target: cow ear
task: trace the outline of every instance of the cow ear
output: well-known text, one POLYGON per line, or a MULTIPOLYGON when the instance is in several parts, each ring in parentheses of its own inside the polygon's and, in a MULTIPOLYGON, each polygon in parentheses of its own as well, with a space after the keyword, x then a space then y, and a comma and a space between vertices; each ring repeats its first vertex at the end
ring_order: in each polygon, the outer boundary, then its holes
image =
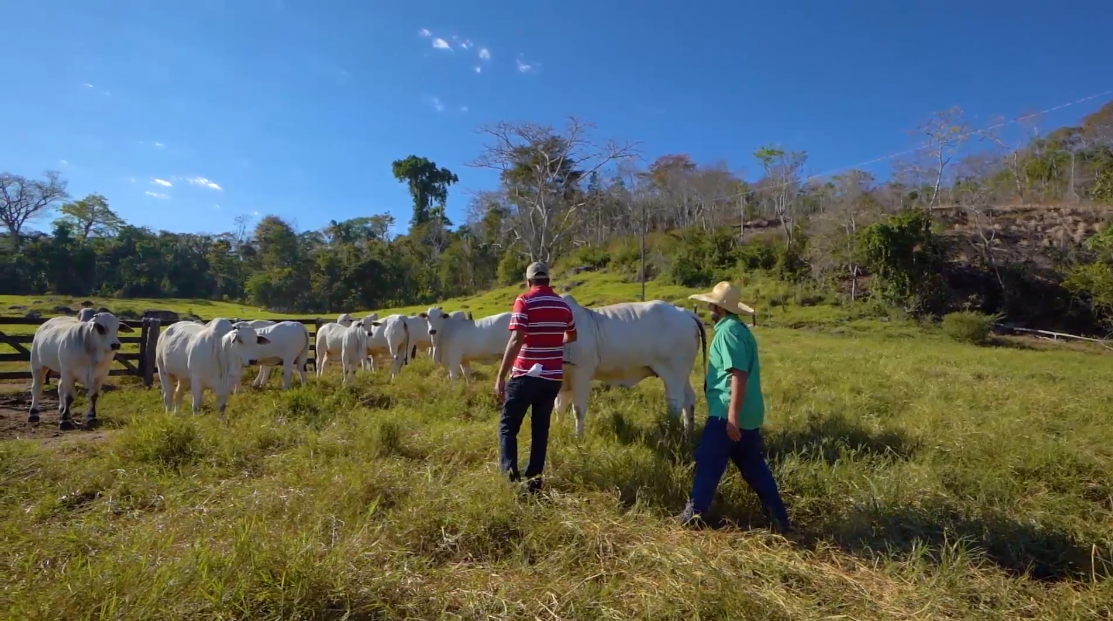
POLYGON ((260 335, 256 337, 257 339, 257 344, 262 345, 269 344, 270 340, 266 337, 260 335))
POLYGON ((420 313, 419 313, 418 317, 425 319, 428 319, 428 315, 426 312, 422 312, 420 313))
POLYGON ((102 325, 98 323, 94 323, 94 326, 99 335, 106 335, 106 328, 102 325))
POLYGON ((133 333, 134 329, 126 324, 120 322, 118 330, 120 332, 129 333, 133 333))

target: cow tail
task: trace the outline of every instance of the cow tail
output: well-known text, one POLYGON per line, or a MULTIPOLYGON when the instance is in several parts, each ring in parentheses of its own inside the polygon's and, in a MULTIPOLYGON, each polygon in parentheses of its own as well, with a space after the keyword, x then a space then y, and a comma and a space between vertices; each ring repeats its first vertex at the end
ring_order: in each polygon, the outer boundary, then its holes
POLYGON ((707 341, 705 328, 699 316, 693 313, 694 318, 697 326, 698 334, 702 352, 703 366, 703 375, 704 379, 703 384, 703 390, 706 395, 707 389, 707 341))
POLYGON ((405 345, 404 364, 408 365, 410 361, 410 353, 411 349, 410 344, 410 333, 408 329, 408 322, 403 319, 402 323, 405 336, 405 345))

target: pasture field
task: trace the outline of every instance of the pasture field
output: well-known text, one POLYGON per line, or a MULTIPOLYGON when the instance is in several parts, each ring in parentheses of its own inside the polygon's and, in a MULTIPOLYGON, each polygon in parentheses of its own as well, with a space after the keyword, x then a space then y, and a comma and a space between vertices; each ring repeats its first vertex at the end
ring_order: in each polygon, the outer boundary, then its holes
MULTIPOLYGON (((273 386, 231 397, 226 427, 213 414, 163 414, 158 391, 127 387, 108 392, 99 403, 104 430, 56 435, 52 409, 34 435, 0 443, 0 613, 12 619, 1082 619, 1113 619, 1113 436, 1109 387, 1113 358, 1075 351, 965 346, 902 325, 855 329, 851 320, 837 334, 759 326, 768 414, 766 434, 773 468, 800 533, 788 539, 768 533, 753 496, 735 472, 728 472, 715 505, 719 529, 686 531, 671 520, 682 509, 692 477, 691 445, 664 415, 661 383, 651 379, 632 390, 594 388, 584 440, 576 442, 569 418, 555 418, 544 495, 523 498, 495 472, 497 415, 489 367, 479 367, 474 384, 449 383, 427 358, 419 358, 391 384, 385 372, 362 373, 356 386, 341 388, 338 373, 285 393, 273 386)), ((520 437, 522 454, 530 438, 527 424, 520 437)))

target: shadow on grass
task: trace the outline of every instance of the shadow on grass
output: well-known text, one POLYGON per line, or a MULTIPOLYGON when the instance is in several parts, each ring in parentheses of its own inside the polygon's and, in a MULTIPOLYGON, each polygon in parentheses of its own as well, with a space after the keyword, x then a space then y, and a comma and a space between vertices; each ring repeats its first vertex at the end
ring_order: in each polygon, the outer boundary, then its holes
POLYGON ((965 515, 951 507, 939 505, 932 507, 891 507, 854 513, 812 533, 817 539, 830 541, 847 551, 862 556, 886 555, 909 558, 926 548, 938 562, 947 549, 961 543, 969 550, 978 553, 1002 571, 1014 576, 1025 574, 1040 581, 1084 581, 1101 580, 1113 576, 1113 550, 1097 536, 1082 541, 1060 528, 1022 522, 1000 514, 965 515))
POLYGON ((779 429, 766 434, 765 440, 768 459, 773 463, 779 463, 792 454, 804 461, 820 461, 830 464, 853 457, 870 456, 904 460, 911 459, 922 447, 922 441, 902 431, 893 429, 877 431, 868 429, 839 412, 828 416, 810 418, 803 428, 779 429))

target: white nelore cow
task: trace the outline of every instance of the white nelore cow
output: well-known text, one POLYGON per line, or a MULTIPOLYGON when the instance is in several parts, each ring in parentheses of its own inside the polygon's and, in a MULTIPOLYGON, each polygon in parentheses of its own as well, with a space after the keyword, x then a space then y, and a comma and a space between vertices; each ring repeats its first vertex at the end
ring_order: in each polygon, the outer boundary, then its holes
POLYGON ((369 330, 361 320, 347 327, 343 333, 342 340, 341 362, 343 379, 342 384, 347 385, 350 376, 354 377, 360 368, 367 368, 368 354, 368 341, 370 337, 369 330))
POLYGON ((648 377, 657 376, 664 382, 668 411, 673 416, 684 411, 683 425, 686 432, 690 432, 693 425, 696 396, 689 379, 698 355, 702 349, 706 366, 706 332, 702 323, 695 313, 661 301, 623 303, 593 308, 581 307, 570 294, 563 294, 563 298, 573 310, 578 336, 577 340, 565 347, 564 383, 555 403, 555 411, 562 412, 570 402, 576 413, 576 437, 582 437, 592 378, 614 385, 631 387, 648 377))
POLYGON ((450 379, 456 379, 458 369, 463 375, 466 382, 469 378, 470 372, 469 362, 498 362, 505 350, 509 336, 511 313, 506 312, 474 320, 460 311, 447 315, 439 307, 433 307, 420 315, 427 320, 429 333, 434 342, 434 360, 448 368, 450 379))
MULTIPOLYGON (((440 356, 438 352, 438 345, 439 339, 431 323, 429 329, 430 341, 431 345, 430 350, 430 356, 434 362, 440 364, 440 356)), ((463 311, 455 311, 447 315, 448 318, 461 318, 471 320, 472 318, 471 314, 463 311)), ((419 314, 419 317, 424 317, 428 323, 428 312, 419 314)))
POLYGON ((32 400, 27 422, 38 423, 41 394, 49 371, 59 375, 58 393, 60 418, 59 429, 65 430, 74 429, 71 407, 76 395, 76 383, 80 382, 86 389, 90 401, 84 423, 86 429, 97 425, 96 404, 103 384, 107 377, 116 353, 121 347, 117 332, 131 333, 134 329, 122 323, 112 313, 100 312, 84 322, 67 316, 50 318, 36 329, 30 349, 30 363, 32 378, 32 400))
POLYGON ((344 330, 355 321, 347 312, 339 316, 336 322, 331 322, 320 326, 316 334, 315 359, 316 376, 321 377, 329 360, 340 358, 342 347, 344 330))
POLYGON ((245 322, 232 324, 230 329, 221 334, 224 323, 229 323, 227 319, 215 319, 206 324, 191 322, 178 322, 170 326, 159 338, 155 355, 166 412, 179 410, 186 388, 192 391, 192 412, 197 413, 201 407, 204 389, 208 388, 216 394, 218 411, 222 419, 229 395, 241 378, 244 365, 256 364, 258 346, 268 344, 270 340, 260 335, 245 322))
POLYGON ((368 342, 368 353, 388 353, 392 361, 391 380, 398 374, 402 366, 408 363, 413 352, 419 343, 430 346, 428 321, 420 317, 396 314, 371 322, 374 329, 368 342))
POLYGON ((97 312, 95 309, 86 307, 80 310, 77 315, 77 319, 80 321, 88 321, 94 317, 97 312))
POLYGON ((295 369, 297 370, 303 387, 307 382, 306 365, 310 348, 310 336, 306 327, 301 322, 283 321, 278 323, 272 322, 268 325, 260 326, 250 325, 260 322, 249 322, 249 326, 256 330, 258 334, 266 338, 270 343, 258 345, 257 359, 261 370, 252 384, 261 389, 268 381, 272 366, 281 365, 283 369, 283 389, 289 389, 295 369))

